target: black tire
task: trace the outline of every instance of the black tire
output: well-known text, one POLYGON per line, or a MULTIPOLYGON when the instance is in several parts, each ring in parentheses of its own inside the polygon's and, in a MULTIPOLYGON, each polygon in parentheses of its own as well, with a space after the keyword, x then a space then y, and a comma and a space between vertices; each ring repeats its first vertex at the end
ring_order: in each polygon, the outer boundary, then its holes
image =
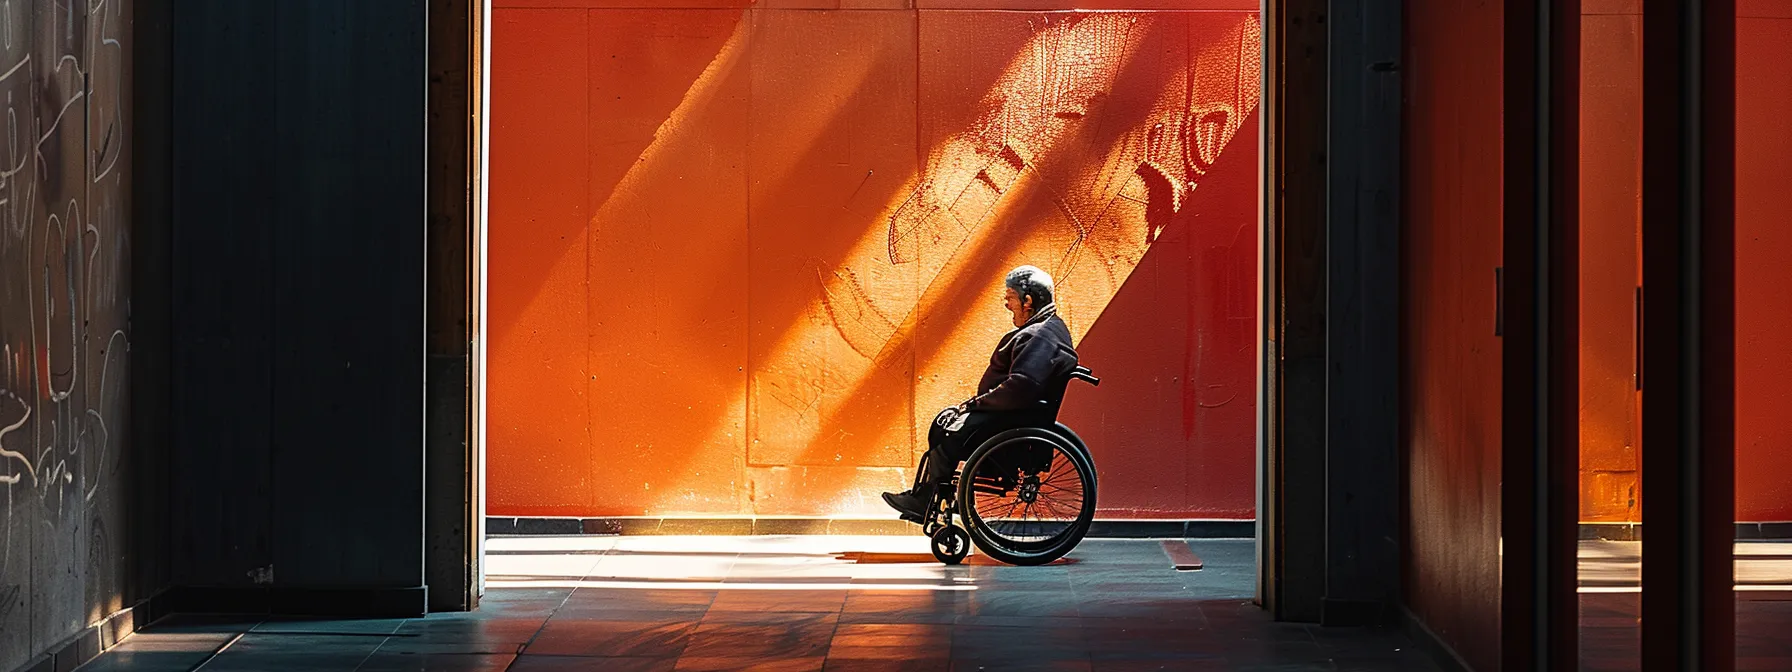
POLYGON ((968 554, 971 546, 971 542, 965 530, 955 525, 949 525, 936 530, 931 536, 932 541, 931 548, 934 555, 940 562, 949 565, 959 565, 968 554))
POLYGON ((986 555, 1009 564, 1027 566, 1048 564, 1074 549, 1088 532, 1096 506, 1095 469, 1087 453, 1078 444, 1053 431, 1040 428, 1025 428, 1006 431, 985 442, 967 460, 961 473, 957 505, 971 539, 986 555), (1041 461, 1041 451, 1050 451, 1041 461))
MULTIPOLYGON (((1086 443, 1070 427, 1058 421, 1055 425, 1055 431, 1074 444, 1080 451, 1083 457, 1093 465, 1093 459, 1086 443)), ((1098 490, 1099 473, 1092 470, 1090 477, 1091 490, 1098 490)))

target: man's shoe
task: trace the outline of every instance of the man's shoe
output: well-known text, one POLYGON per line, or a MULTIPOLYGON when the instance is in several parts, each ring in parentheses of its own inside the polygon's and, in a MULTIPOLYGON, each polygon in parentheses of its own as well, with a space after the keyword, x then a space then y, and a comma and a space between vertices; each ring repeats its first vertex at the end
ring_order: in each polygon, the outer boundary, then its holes
POLYGON ((919 497, 911 492, 895 493, 884 492, 881 496, 885 502, 901 514, 901 519, 918 524, 922 524, 926 505, 919 497))

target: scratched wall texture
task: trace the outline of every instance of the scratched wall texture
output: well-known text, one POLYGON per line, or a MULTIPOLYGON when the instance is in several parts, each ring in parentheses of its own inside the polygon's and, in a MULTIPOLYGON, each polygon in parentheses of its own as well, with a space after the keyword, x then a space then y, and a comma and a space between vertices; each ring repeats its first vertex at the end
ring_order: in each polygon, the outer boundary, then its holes
POLYGON ((907 486, 935 410, 969 395, 995 342, 1008 328, 999 275, 1022 262, 1046 267, 1060 280, 1059 303, 1087 363, 1106 379, 1102 388, 1074 387, 1063 418, 1090 441, 1103 476, 1103 516, 1247 518, 1253 517, 1254 357, 1260 29, 1253 2, 1197 1, 1180 10, 1097 13, 874 9, 818 11, 717 6, 614 9, 592 2, 499 2, 494 15, 490 251, 489 512, 495 515, 889 515, 875 493, 907 486))
POLYGON ((125 559, 123 451, 126 444, 129 331, 129 130, 127 50, 132 15, 125 0, 0 0, 0 234, 0 492, 0 669, 10 669, 123 606, 125 559))

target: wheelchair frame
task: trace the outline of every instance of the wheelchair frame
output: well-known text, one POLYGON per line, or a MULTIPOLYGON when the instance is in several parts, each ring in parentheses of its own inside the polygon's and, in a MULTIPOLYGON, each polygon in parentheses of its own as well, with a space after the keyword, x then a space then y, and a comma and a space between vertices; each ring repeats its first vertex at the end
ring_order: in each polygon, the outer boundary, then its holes
MULTIPOLYGON (((921 524, 923 533, 931 539, 934 556, 945 564, 958 565, 969 552, 974 537, 966 528, 975 519, 969 515, 968 495, 979 483, 964 481, 964 465, 973 463, 995 447, 1017 440, 1047 441, 1087 467, 1083 496, 1088 515, 1080 516, 1071 529, 1072 540, 1060 550, 1016 563, 1014 554, 1006 549, 994 549, 978 534, 975 542, 985 553, 998 558, 1008 556, 1011 564, 1043 564, 1052 561, 1074 549, 1088 530, 1098 486, 1093 457, 1083 439, 1068 426, 1055 420, 1056 410, 1054 403, 1052 425, 1038 425, 1007 430, 982 441, 961 464, 955 465, 950 481, 935 488, 921 524), (954 516, 965 522, 966 526, 955 525, 954 516)), ((1063 382, 1066 387, 1070 378, 1099 385, 1100 381, 1087 367, 1078 366, 1063 382)), ((920 469, 925 474, 932 455, 924 455, 920 469)))

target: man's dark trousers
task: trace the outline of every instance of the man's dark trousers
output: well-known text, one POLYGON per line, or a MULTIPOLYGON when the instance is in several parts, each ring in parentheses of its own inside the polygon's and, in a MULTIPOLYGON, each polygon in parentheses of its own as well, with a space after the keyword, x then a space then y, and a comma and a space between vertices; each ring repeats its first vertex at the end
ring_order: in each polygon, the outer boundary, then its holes
POLYGON ((917 471, 914 493, 924 498, 930 496, 932 487, 949 481, 959 462, 968 458, 983 442, 1006 430, 1021 427, 1038 426, 1042 421, 1038 414, 1019 411, 970 411, 961 428, 956 431, 948 431, 937 422, 930 423, 929 442, 930 447, 922 462, 924 468, 917 471))

